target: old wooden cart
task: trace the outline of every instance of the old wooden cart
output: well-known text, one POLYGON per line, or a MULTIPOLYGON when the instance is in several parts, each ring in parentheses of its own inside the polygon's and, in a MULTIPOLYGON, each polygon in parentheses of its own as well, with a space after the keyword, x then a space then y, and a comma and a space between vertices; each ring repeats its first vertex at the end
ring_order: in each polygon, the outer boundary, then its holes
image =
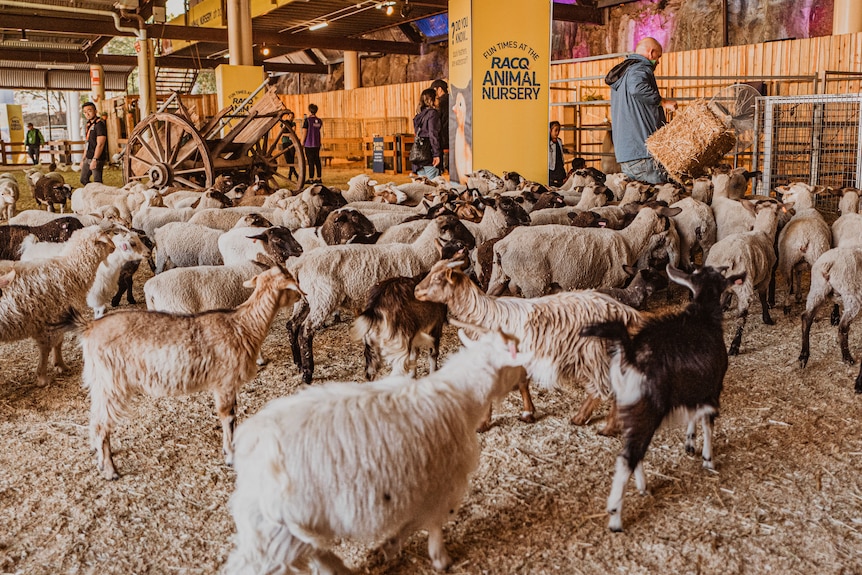
POLYGON ((251 183, 258 178, 268 182, 271 188, 301 189, 305 182, 305 160, 302 146, 288 119, 289 112, 266 80, 243 102, 225 108, 199 128, 195 112, 184 107, 179 93, 172 95, 157 111, 140 122, 129 137, 123 160, 125 182, 140 181, 154 187, 175 186, 193 189, 209 188, 219 174, 231 174, 235 181, 251 183), (174 112, 165 111, 172 105, 176 107, 174 112), (261 97, 252 105, 253 100, 262 92, 261 97))

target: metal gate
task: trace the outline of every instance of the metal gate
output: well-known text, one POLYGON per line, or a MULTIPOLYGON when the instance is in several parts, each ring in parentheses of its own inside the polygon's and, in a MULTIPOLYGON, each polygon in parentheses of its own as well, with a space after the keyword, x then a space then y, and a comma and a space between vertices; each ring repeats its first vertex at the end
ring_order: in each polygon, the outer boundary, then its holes
POLYGON ((835 188, 850 187, 862 188, 862 141, 860 134, 862 93, 842 95, 780 96, 757 98, 755 116, 756 132, 753 147, 753 169, 762 171, 763 175, 756 192, 766 194, 776 186, 798 181, 835 188))

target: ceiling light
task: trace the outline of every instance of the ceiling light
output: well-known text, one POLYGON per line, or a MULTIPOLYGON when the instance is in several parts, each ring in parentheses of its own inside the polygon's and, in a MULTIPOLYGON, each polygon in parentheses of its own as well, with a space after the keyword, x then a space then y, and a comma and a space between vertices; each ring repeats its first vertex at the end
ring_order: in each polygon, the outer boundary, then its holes
POLYGON ((25 29, 21 29, 21 36, 20 41, 23 42, 28 42, 29 40, 26 35, 26 31, 25 29))
POLYGON ((392 5, 391 4, 387 6, 386 10, 386 14, 389 16, 390 16, 394 13, 394 9, 392 5))
POLYGON ((312 25, 308 27, 308 31, 313 31, 321 29, 328 26, 328 22, 327 21, 323 21, 312 25))
POLYGON ((269 56, 271 51, 269 47, 268 47, 264 44, 262 48, 261 49, 261 54, 264 56, 269 56))

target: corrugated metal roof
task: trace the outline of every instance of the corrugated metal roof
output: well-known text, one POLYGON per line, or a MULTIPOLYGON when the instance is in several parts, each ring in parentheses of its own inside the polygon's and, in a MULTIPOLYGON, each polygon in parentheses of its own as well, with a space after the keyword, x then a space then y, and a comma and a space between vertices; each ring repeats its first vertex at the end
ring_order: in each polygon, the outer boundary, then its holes
MULTIPOLYGON (((34 69, 34 64, 5 61, 0 61, 0 89, 40 89, 90 91, 91 87, 89 68, 71 70, 61 69, 34 69), (26 64, 26 67, 12 67, 19 64, 26 64)), ((127 78, 132 68, 118 70, 113 66, 114 70, 109 71, 106 66, 104 81, 106 91, 127 91, 127 78)))

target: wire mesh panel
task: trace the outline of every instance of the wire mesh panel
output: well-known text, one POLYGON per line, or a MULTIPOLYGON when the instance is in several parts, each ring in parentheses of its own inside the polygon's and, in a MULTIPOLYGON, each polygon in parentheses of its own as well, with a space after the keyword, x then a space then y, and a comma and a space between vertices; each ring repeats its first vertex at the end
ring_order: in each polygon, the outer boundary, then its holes
MULTIPOLYGON (((763 176, 758 186, 758 193, 767 194, 777 186, 799 181, 835 188, 862 186, 862 153, 860 149, 860 107, 862 103, 862 94, 783 97, 758 97, 756 108, 756 130, 754 157, 754 169, 762 170, 763 176)), ((818 208, 827 212, 838 210, 836 201, 822 200, 818 208)))

